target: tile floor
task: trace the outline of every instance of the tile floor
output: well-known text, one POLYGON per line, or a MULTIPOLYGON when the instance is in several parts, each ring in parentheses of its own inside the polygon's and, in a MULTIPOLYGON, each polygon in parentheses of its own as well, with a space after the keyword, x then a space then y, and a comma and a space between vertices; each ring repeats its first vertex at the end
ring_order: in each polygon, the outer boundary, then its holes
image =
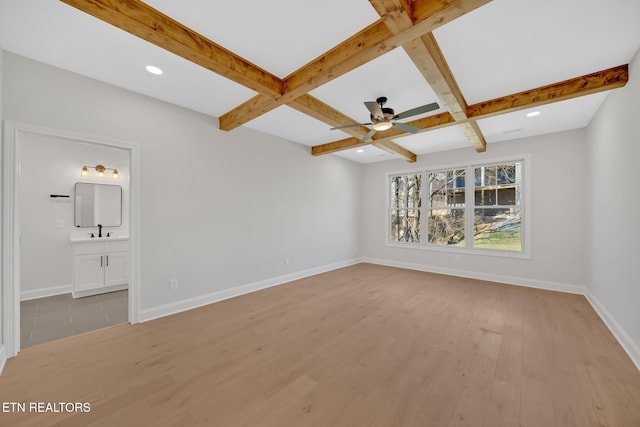
POLYGON ((92 296, 74 299, 70 293, 50 297, 21 301, 21 349, 98 329, 128 321, 128 291, 124 290, 92 296))

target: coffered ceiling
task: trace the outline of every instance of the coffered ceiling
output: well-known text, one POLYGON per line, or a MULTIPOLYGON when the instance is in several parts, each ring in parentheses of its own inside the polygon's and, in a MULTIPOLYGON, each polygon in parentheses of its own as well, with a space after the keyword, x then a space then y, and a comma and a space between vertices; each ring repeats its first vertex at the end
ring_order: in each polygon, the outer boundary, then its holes
POLYGON ((627 64, 640 46, 640 2, 636 0, 537 0, 325 0, 321 2, 286 0, 205 1, 133 0, 0 0, 0 46, 6 50, 219 118, 219 127, 230 133, 238 126, 246 126, 308 146, 310 155, 339 155, 364 164, 398 157, 413 162, 417 155, 465 147, 479 152, 490 151, 490 143, 586 126, 609 92, 628 83, 627 64), (437 101, 440 109, 399 121, 420 127, 420 133, 408 134, 395 128, 376 133, 369 142, 361 139, 370 130, 362 126, 330 131, 332 127, 371 120, 363 102, 386 96, 389 106, 399 112, 437 101), (146 72, 144 66, 151 64, 160 67, 165 73, 157 77, 146 72), (534 110, 541 113, 529 119, 526 114, 534 110))

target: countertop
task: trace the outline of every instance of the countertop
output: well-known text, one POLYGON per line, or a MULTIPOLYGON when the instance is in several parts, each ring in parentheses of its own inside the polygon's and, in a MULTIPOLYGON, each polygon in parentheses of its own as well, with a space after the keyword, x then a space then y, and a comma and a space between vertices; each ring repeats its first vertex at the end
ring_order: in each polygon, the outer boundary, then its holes
POLYGON ((69 240, 73 243, 94 242, 116 241, 120 241, 127 240, 130 238, 126 236, 96 237, 84 236, 71 236, 69 240))

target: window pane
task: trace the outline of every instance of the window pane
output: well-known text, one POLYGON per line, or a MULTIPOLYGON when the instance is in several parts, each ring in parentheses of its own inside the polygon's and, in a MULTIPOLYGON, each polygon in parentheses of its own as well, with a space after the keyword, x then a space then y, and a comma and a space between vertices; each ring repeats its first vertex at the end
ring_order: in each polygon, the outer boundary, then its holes
POLYGON ((490 206, 496 204, 496 189, 482 189, 475 191, 475 206, 490 206))
POLYGON ((505 164, 497 165, 497 184, 500 185, 513 184, 517 182, 516 173, 516 164, 505 164))
POLYGON ((408 175, 391 176, 391 208, 419 208, 421 205, 421 174, 412 174, 408 175))
POLYGON ((522 251, 521 224, 520 208, 513 208, 476 208, 474 218, 474 247, 518 251, 522 251))
POLYGON ((429 174, 429 192, 428 196, 429 206, 435 207, 436 206, 446 206, 446 196, 447 180, 447 176, 446 172, 439 171, 441 172, 433 172, 429 174))
POLYGON ((497 204, 502 206, 507 205, 516 205, 516 187, 507 187, 505 188, 501 188, 497 190, 497 194, 498 200, 497 204))
POLYGON ((430 207, 440 207, 447 208, 455 206, 458 207, 464 207, 465 169, 456 169, 458 170, 438 171, 429 173, 429 190, 428 199, 430 207))
POLYGON ((447 180, 447 189, 464 188, 465 186, 465 170, 450 170, 446 172, 447 180))
POLYGON ((391 221, 390 240, 393 242, 401 242, 418 243, 420 240, 420 211, 413 209, 406 210, 404 209, 392 209, 390 215, 391 221))
POLYGON ((496 166, 483 166, 475 169, 475 186, 491 186, 496 185, 496 166))
POLYGON ((465 168, 430 172, 429 177, 429 203, 430 209, 427 223, 429 243, 439 245, 455 245, 460 243, 464 238, 465 181, 465 168))
POLYGON ((428 219, 428 241, 430 244, 445 245, 453 245, 460 244, 464 238, 464 209, 432 209, 428 219))

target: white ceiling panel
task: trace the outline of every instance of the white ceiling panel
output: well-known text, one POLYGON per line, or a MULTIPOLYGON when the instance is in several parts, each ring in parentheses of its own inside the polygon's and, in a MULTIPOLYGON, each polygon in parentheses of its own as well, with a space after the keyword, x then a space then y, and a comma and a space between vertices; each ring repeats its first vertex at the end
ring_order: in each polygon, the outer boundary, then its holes
POLYGON ((471 146, 464 133, 460 130, 459 126, 454 125, 428 132, 424 132, 398 139, 396 142, 400 144, 405 148, 419 155, 448 150, 469 147, 471 146))
POLYGON ((628 63, 640 45, 640 0, 494 0, 486 5, 434 31, 438 43, 468 103, 471 104, 561 81, 628 63))
POLYGON ((275 0, 212 1, 208 0, 147 0, 146 3, 159 10, 254 64, 279 77, 283 78, 377 20, 379 16, 367 1, 357 0, 325 0, 321 1, 275 0))
POLYGON ((0 5, 0 45, 2 49, 86 76, 216 117, 254 96, 255 92, 233 82, 69 6, 59 1, 31 0, 1 0, 0 5), (145 71, 145 65, 155 65, 164 70, 163 76, 155 76, 145 71))
POLYGON ((488 143, 517 139, 531 136, 582 128, 588 125, 609 92, 604 92, 568 100, 563 102, 549 104, 535 108, 514 112, 479 120, 478 123, 488 143), (526 117, 531 112, 539 112, 540 114, 533 117, 526 117))
MULTIPOLYGON (((358 122, 366 122, 370 121, 369 112, 363 104, 366 101, 374 101, 379 97, 384 96, 388 98, 388 103, 384 106, 393 108, 398 113, 426 104, 439 101, 437 97, 422 75, 416 68, 403 49, 398 48, 310 92, 310 94, 347 115, 358 122)), ((443 110, 436 110, 422 116, 436 114, 443 110)), ((421 117, 417 116, 403 121, 411 120, 421 117)))
POLYGON ((247 123, 245 126, 273 135, 277 135, 292 141, 309 146, 319 145, 332 141, 351 137, 351 136, 339 130, 331 131, 328 125, 296 110, 290 107, 284 105, 247 123))
POLYGON ((336 155, 362 164, 372 163, 395 159, 395 157, 383 150, 371 145, 368 146, 336 152, 336 155))

